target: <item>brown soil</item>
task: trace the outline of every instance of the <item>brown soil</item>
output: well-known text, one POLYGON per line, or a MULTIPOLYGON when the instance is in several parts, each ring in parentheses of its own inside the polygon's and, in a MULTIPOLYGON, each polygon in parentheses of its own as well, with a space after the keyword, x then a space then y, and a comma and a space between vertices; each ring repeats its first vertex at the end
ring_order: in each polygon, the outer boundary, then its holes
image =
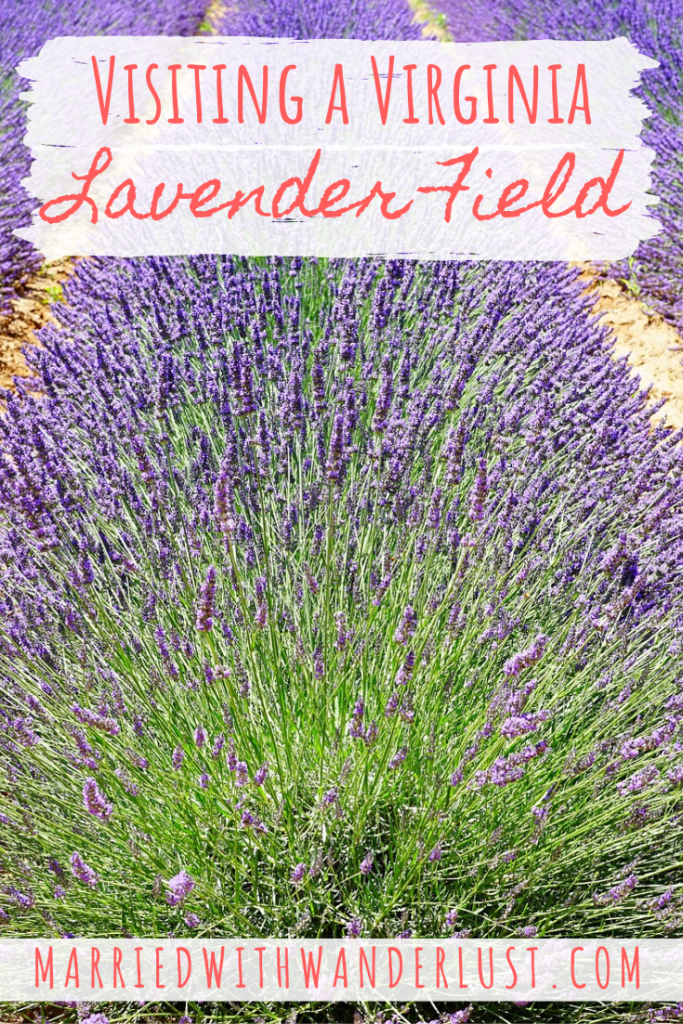
POLYGON ((234 10, 234 6, 227 3, 222 0, 212 0, 208 8, 203 21, 198 31, 198 34, 210 34, 214 35, 218 33, 218 27, 227 13, 234 10))
POLYGON ((431 7, 428 0, 409 0, 409 4, 414 12, 414 22, 423 25, 422 32, 423 37, 427 39, 436 39, 440 41, 451 41, 451 37, 447 29, 445 16, 436 14, 431 7))
POLYGON ((666 398, 665 406, 655 415, 654 420, 666 420, 667 425, 677 429, 683 427, 683 337, 658 314, 652 312, 636 297, 617 281, 598 277, 594 268, 584 266, 581 277, 588 283, 587 292, 596 296, 594 311, 601 314, 600 321, 610 327, 614 335, 614 354, 616 358, 627 357, 628 364, 640 379, 641 386, 650 387, 650 401, 654 403, 666 398))
POLYGON ((11 388, 15 376, 30 376, 22 351, 25 345, 38 343, 34 333, 51 320, 50 303, 60 300, 62 296, 61 284, 73 271, 73 261, 61 260, 45 264, 38 273, 31 278, 18 290, 15 298, 11 300, 12 312, 9 316, 0 318, 0 388, 11 388))

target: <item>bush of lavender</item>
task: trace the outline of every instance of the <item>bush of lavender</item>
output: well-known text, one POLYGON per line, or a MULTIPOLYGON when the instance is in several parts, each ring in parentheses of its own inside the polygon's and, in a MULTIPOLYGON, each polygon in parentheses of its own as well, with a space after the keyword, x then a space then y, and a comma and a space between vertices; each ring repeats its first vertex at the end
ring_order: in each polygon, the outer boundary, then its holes
POLYGON ((660 67, 644 73, 640 94, 653 112, 644 125, 641 139, 657 153, 653 174, 653 191, 662 201, 653 214, 661 223, 661 233, 654 238, 641 243, 633 258, 614 269, 645 301, 679 329, 683 330, 683 257, 681 251, 683 227, 683 7, 675 0, 580 0, 570 4, 555 0, 438 0, 431 6, 445 15, 452 35, 459 41, 491 39, 607 39, 626 35, 644 53, 660 61, 660 67))
POLYGON ((673 934, 680 928, 683 900, 670 876, 681 855, 681 615, 674 598, 682 583, 680 437, 650 425, 644 399, 587 316, 574 271, 555 266, 194 259, 82 262, 59 318, 30 356, 41 382, 5 395, 1 476, 2 746, 1 825, 2 909, 7 934, 391 935, 673 934))
POLYGON ((140 34, 163 34, 186 35, 194 32, 204 13, 205 5, 201 0, 102 0, 95 4, 85 4, 80 0, 59 0, 58 4, 44 0, 3 0, 1 8, 0 39, 0 314, 6 313, 14 285, 40 266, 40 258, 31 245, 13 235, 13 230, 30 222, 30 215, 36 201, 26 193, 20 181, 30 174, 30 154, 23 142, 25 130, 25 105, 18 94, 29 85, 14 72, 21 59, 37 54, 46 41, 59 35, 140 34))

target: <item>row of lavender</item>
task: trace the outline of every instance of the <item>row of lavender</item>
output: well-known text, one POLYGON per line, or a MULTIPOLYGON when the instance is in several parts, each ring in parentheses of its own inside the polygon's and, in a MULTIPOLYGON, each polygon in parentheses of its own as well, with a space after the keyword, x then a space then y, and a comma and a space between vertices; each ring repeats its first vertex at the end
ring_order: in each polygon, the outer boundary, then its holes
POLYGON ((0 727, 2 914, 9 934, 302 934, 396 935, 677 934, 683 914, 675 867, 681 858, 683 623, 675 598, 683 583, 681 438, 650 426, 645 402, 591 321, 574 272, 561 267, 195 258, 190 260, 92 261, 80 266, 58 328, 48 328, 30 358, 43 383, 44 398, 8 394, 0 478, 3 708, 0 727))
POLYGON ((20 183, 30 173, 30 155, 23 143, 26 119, 26 104, 19 99, 19 93, 28 86, 14 71, 22 59, 37 53, 46 41, 60 35, 132 34, 147 35, 163 34, 182 35, 193 34, 200 22, 205 10, 204 0, 104 0, 87 5, 79 0, 59 0, 58 4, 43 0, 3 0, 0 19, 0 314, 6 311, 14 286, 40 265, 41 258, 30 245, 12 234, 14 229, 29 223, 34 202, 20 183))
POLYGON ((663 227, 658 236, 641 244, 631 261, 611 270, 630 282, 646 301, 679 329, 683 328, 683 104, 683 6, 679 0, 580 0, 570 3, 559 0, 437 0, 432 6, 445 14, 452 37, 461 40, 558 38, 563 39, 607 39, 626 35, 646 54, 657 59, 661 67, 646 72, 640 92, 654 114, 644 125, 642 140, 656 152, 652 191, 662 199, 654 214, 663 227))

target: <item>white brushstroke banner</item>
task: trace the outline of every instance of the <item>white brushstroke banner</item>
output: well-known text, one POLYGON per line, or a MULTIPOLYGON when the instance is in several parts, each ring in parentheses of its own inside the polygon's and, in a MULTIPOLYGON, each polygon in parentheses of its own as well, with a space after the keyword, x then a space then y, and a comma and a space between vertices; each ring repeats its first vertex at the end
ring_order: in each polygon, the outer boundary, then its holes
POLYGON ((642 145, 639 135, 648 107, 632 93, 645 69, 658 66, 624 38, 597 42, 524 41, 471 44, 340 40, 297 41, 259 38, 63 37, 51 41, 17 69, 32 82, 26 143, 34 159, 26 187, 40 203, 30 227, 16 230, 48 258, 76 255, 126 256, 237 253, 244 255, 406 256, 424 259, 619 259, 631 256, 640 241, 656 234, 659 226, 648 209, 658 201, 649 191, 653 151, 642 145))
POLYGON ((650 1001, 683 1000, 683 940, 583 939, 519 939, 480 940, 452 937, 440 939, 198 939, 1 939, 0 944, 0 1001, 80 999, 114 1000, 305 1001, 507 1001, 650 1001))

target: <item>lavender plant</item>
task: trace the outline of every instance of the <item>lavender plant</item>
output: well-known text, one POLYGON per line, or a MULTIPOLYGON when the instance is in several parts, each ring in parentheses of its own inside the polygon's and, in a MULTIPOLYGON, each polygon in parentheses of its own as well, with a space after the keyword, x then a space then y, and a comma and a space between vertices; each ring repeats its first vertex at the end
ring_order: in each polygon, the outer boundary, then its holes
POLYGON ((683 265, 680 242, 683 225, 682 157, 683 149, 683 10, 677 0, 581 0, 571 5, 555 0, 440 0, 431 6, 445 14, 451 34, 460 41, 492 39, 607 39, 626 35, 644 53, 659 60, 660 67, 644 72, 642 86, 638 91, 653 112, 645 123, 641 137, 656 153, 652 190, 662 201, 653 213, 662 226, 660 234, 641 243, 632 259, 613 268, 645 301, 679 329, 683 329, 683 265))
POLYGON ((589 318, 573 271, 561 267, 196 258, 82 263, 60 319, 30 356, 44 394, 5 394, 0 485, 2 517, 2 904, 10 933, 267 934, 518 934, 675 934, 683 902, 671 880, 680 851, 681 618, 673 597, 681 583, 681 437, 650 425, 644 399, 589 318))
POLYGON ((20 60, 38 53, 45 41, 60 35, 137 34, 163 34, 186 35, 195 32, 206 8, 202 0, 108 0, 95 4, 84 4, 78 0, 60 0, 59 4, 45 0, 2 0, 0 42, 0 314, 6 313, 13 288, 39 267, 40 258, 31 245, 13 235, 13 229, 28 224, 35 203, 20 183, 30 172, 30 154, 23 142, 25 130, 25 105, 18 95, 28 84, 14 72, 20 60))

